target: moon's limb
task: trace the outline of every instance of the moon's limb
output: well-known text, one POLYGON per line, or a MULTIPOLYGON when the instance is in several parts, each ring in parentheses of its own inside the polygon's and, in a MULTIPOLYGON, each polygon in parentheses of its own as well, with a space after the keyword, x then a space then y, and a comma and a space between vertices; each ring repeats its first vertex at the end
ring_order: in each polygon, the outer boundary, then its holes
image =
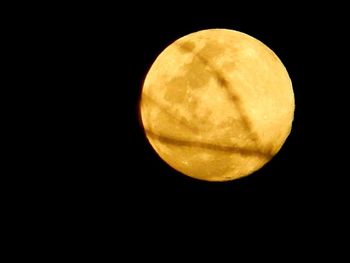
POLYGON ((158 57, 147 74, 143 87, 140 106, 142 122, 146 131, 146 135, 156 152, 171 166, 177 170, 194 178, 212 181, 225 181, 248 175, 260 168, 277 153, 290 133, 294 112, 294 96, 290 79, 284 65, 273 52, 261 42, 245 34, 233 30, 213 29, 196 32, 179 39, 166 48, 158 57))

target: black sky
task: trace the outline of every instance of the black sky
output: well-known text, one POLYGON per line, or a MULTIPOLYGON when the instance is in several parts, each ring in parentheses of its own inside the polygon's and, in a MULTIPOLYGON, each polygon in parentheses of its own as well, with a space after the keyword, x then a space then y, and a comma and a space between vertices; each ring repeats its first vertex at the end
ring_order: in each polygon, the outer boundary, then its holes
POLYGON ((299 7, 293 8, 282 5, 266 11, 257 7, 253 10, 242 8, 235 10, 226 6, 208 6, 198 9, 175 8, 167 5, 150 10, 127 8, 102 8, 89 13, 82 12, 69 31, 78 42, 73 42, 75 56, 80 65, 77 71, 84 84, 77 83, 73 101, 79 101, 77 120, 85 125, 84 130, 76 135, 84 157, 78 157, 81 168, 77 168, 72 189, 81 189, 76 193, 103 210, 113 207, 124 215, 129 213, 138 215, 172 213, 184 218, 199 210, 210 216, 225 215, 235 219, 243 211, 249 213, 294 216, 311 216, 314 212, 318 215, 328 209, 332 211, 342 203, 346 194, 342 180, 344 174, 340 160, 346 158, 339 151, 335 139, 345 134, 342 124, 338 120, 345 104, 341 103, 341 94, 345 88, 339 77, 344 70, 338 63, 344 43, 341 33, 343 15, 331 19, 328 15, 332 10, 299 7), (262 169, 247 177, 227 183, 210 183, 189 178, 174 170, 159 158, 147 141, 140 123, 138 112, 138 104, 143 81, 148 70, 161 51, 178 38, 192 32, 210 28, 226 28, 244 32, 262 41, 278 55, 289 72, 295 94, 296 108, 292 131, 281 151, 262 169))
POLYGON ((121 77, 125 82, 117 89, 122 89, 124 110, 118 114, 126 114, 128 140, 121 142, 130 155, 127 160, 130 164, 130 171, 126 172, 128 179, 120 179, 126 182, 126 187, 133 187, 136 195, 140 193, 144 198, 149 196, 162 198, 169 198, 173 201, 188 195, 192 198, 222 198, 229 202, 234 201, 238 195, 246 198, 260 200, 266 198, 270 201, 284 200, 289 203, 300 199, 301 194, 305 197, 315 179, 310 166, 313 149, 312 141, 306 136, 310 136, 308 129, 311 125, 311 120, 307 121, 308 116, 311 112, 308 108, 314 102, 310 102, 316 87, 313 79, 315 71, 314 64, 315 52, 314 47, 317 37, 317 31, 313 31, 313 23, 306 24, 305 21, 298 23, 291 22, 289 17, 281 17, 269 18, 249 16, 238 17, 227 12, 210 16, 198 12, 173 17, 163 14, 135 23, 135 27, 125 34, 125 49, 121 55, 126 61, 126 65, 117 60, 126 71, 121 77), (279 154, 265 167, 251 176, 236 181, 225 183, 207 183, 188 178, 175 171, 162 161, 148 144, 138 121, 137 105, 144 77, 157 55, 167 46, 178 38, 192 32, 209 28, 226 28, 242 31, 257 38, 270 47, 278 55, 285 65, 292 79, 296 102, 296 109, 292 132, 286 143, 279 154))
MULTIPOLYGON (((307 2, 303 4, 281 1, 271 4, 266 1, 187 1, 183 3, 176 1, 129 1, 66 3, 14 3, 13 14, 4 7, 4 28, 12 34, 2 40, 11 43, 13 50, 4 47, 3 53, 10 56, 11 63, 3 65, 12 72, 9 86, 5 81, 2 89, 14 91, 13 102, 5 94, 2 99, 11 105, 4 107, 4 115, 9 117, 8 111, 17 113, 12 122, 20 126, 2 125, 14 130, 14 138, 2 138, 13 146, 12 151, 3 153, 13 161, 2 172, 4 178, 10 177, 15 183, 11 186, 4 182, 4 230, 11 234, 4 237, 5 243, 12 248, 10 256, 63 257, 91 257, 95 252, 99 262, 103 256, 121 263, 136 258, 135 262, 162 257, 161 262, 169 262, 178 254, 186 262, 188 251, 204 257, 217 248, 213 262, 217 262, 217 256, 228 252, 229 261, 236 260, 242 246, 249 249, 244 258, 256 255, 261 262, 261 253, 254 248, 264 247, 264 252, 275 257, 299 260, 319 255, 326 261, 323 255, 333 245, 338 250, 347 245, 349 185, 348 180, 348 142, 349 72, 348 9, 330 1, 307 2), (151 65, 162 50, 178 38, 193 32, 210 28, 223 28, 241 31, 259 39, 276 53, 287 69, 293 84, 296 107, 292 131, 280 152, 260 170, 247 177, 224 183, 212 183, 196 180, 181 174, 170 167, 157 155, 148 142, 140 122, 138 107, 143 81, 151 65)), ((341 254, 331 253, 331 262, 341 254)))

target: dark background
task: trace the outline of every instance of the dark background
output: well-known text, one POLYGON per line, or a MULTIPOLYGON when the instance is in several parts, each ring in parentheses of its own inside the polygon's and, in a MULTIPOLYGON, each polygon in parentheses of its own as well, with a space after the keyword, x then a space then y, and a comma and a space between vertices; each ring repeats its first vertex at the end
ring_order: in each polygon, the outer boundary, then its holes
POLYGON ((338 138, 346 138, 345 119, 342 115, 346 106, 342 78, 346 69, 341 64, 346 44, 342 31, 344 18, 339 7, 313 6, 309 7, 284 4, 279 6, 255 5, 244 7, 224 4, 204 5, 194 8, 169 3, 145 8, 138 5, 130 7, 114 6, 99 7, 91 6, 65 10, 48 30, 64 36, 52 38, 55 46, 54 52, 60 62, 59 74, 56 79, 63 99, 59 107, 66 115, 65 126, 58 141, 64 149, 57 167, 61 171, 57 181, 62 194, 57 199, 59 203, 63 200, 73 212, 91 211, 91 216, 102 215, 103 219, 133 224, 138 229, 143 229, 144 221, 168 223, 173 227, 178 223, 227 226, 226 222, 248 218, 253 225, 259 220, 300 223, 312 228, 313 222, 330 214, 340 220, 345 212, 346 188, 344 167, 346 154, 339 153, 345 139, 338 142, 338 138), (178 38, 196 31, 210 28, 223 28, 237 30, 248 34, 262 41, 278 55, 287 69, 293 84, 296 107, 292 131, 280 152, 260 170, 245 178, 223 183, 211 183, 190 178, 177 172, 160 159, 146 139, 139 118, 138 107, 143 81, 149 68, 162 50, 178 38))
POLYGON ((111 128, 116 130, 114 159, 117 164, 114 168, 115 178, 113 182, 122 194, 126 194, 138 204, 149 200, 151 205, 175 204, 193 202, 195 206, 207 206, 208 202, 214 206, 232 207, 248 204, 259 207, 272 207, 276 209, 292 208, 308 211, 310 207, 322 206, 328 191, 335 192, 332 188, 336 166, 329 165, 334 156, 328 153, 331 142, 328 138, 334 133, 334 127, 331 123, 333 118, 328 107, 334 108, 330 91, 338 88, 330 76, 332 71, 333 49, 335 39, 327 28, 332 26, 327 17, 315 10, 304 13, 302 9, 289 12, 285 7, 278 11, 250 13, 232 12, 223 8, 208 9, 193 11, 166 12, 167 9, 133 16, 122 19, 126 26, 121 23, 115 28, 111 24, 107 25, 109 35, 111 53, 107 53, 111 62, 110 74, 108 101, 112 107, 110 115, 111 128), (289 72, 295 93, 296 109, 292 132, 282 149, 271 162, 251 176, 230 182, 222 183, 211 183, 195 180, 182 175, 171 168, 158 157, 146 140, 138 118, 138 103, 143 80, 150 66, 162 50, 176 39, 189 33, 208 28, 226 28, 244 32, 260 40, 272 49, 280 58, 289 72), (119 163, 126 169, 119 171, 119 163))
POLYGON ((35 13, 24 10, 28 17, 19 22, 21 31, 12 32, 21 36, 15 47, 21 59, 13 60, 30 74, 15 77, 24 80, 24 95, 36 112, 23 111, 30 121, 21 134, 30 144, 22 153, 28 162, 14 165, 23 167, 26 172, 15 178, 25 191, 9 196, 20 200, 13 208, 21 213, 18 225, 33 231, 29 238, 37 236, 36 225, 50 238, 60 236, 63 244, 72 243, 71 248, 75 249, 78 243, 101 243, 106 250, 124 247, 135 248, 129 256, 138 255, 138 250, 156 238, 166 246, 170 240, 188 243, 187 249, 198 243, 187 239, 192 238, 212 246, 223 240, 230 252, 237 233, 243 234, 237 241, 247 247, 260 236, 257 242, 259 247, 273 237, 276 245, 281 240, 297 240, 296 244, 310 252, 309 244, 327 244, 339 239, 336 234, 345 235, 341 227, 347 223, 348 194, 347 171, 347 108, 348 44, 346 33, 346 8, 332 4, 298 5, 293 3, 259 4, 248 2, 246 6, 233 1, 226 3, 159 3, 152 6, 148 3, 132 3, 128 6, 115 4, 107 5, 88 4, 44 7, 38 6, 35 13), (261 40, 277 54, 287 68, 294 87, 296 108, 292 131, 280 152, 264 167, 248 177, 226 183, 211 183, 192 179, 177 172, 160 159, 147 141, 140 123, 138 108, 142 84, 148 70, 161 51, 176 39, 192 32, 210 28, 223 28, 241 31, 261 40), (36 100, 29 100, 29 93, 36 100), (206 238, 214 233, 214 238, 206 238), (330 234, 333 238, 323 238, 330 234))
POLYGON ((208 202, 213 205, 232 207, 248 203, 254 207, 254 204, 281 209, 288 207, 308 211, 310 207, 321 207, 328 199, 327 192, 338 193, 333 187, 337 187, 338 167, 333 161, 337 152, 333 149, 333 135, 338 134, 337 129, 335 109, 340 106, 334 101, 341 87, 333 76, 335 71, 339 74, 335 60, 340 57, 334 53, 341 49, 342 41, 334 26, 337 21, 328 19, 327 14, 314 10, 297 9, 292 11, 284 7, 275 10, 250 12, 231 11, 227 6, 213 8, 209 6, 200 11, 178 10, 169 7, 151 11, 138 12, 120 9, 127 14, 123 17, 105 10, 86 20, 80 20, 75 34, 87 36, 85 45, 76 47, 78 52, 85 51, 81 55, 89 70, 81 72, 87 79, 88 90, 82 87, 82 101, 86 103, 89 114, 82 114, 92 119, 91 126, 93 147, 99 149, 99 160, 88 164, 100 167, 90 180, 97 180, 98 192, 111 194, 120 193, 123 202, 131 201, 136 206, 145 202, 156 207, 171 203, 192 202, 198 206, 206 206, 208 202), (192 32, 209 28, 226 28, 244 32, 260 40, 272 49, 280 58, 289 72, 294 88, 296 108, 292 131, 281 151, 265 167, 248 177, 225 183, 211 183, 195 180, 182 175, 171 168, 158 157, 146 140, 138 117, 138 105, 142 84, 146 74, 155 59, 164 48, 180 37, 192 32))

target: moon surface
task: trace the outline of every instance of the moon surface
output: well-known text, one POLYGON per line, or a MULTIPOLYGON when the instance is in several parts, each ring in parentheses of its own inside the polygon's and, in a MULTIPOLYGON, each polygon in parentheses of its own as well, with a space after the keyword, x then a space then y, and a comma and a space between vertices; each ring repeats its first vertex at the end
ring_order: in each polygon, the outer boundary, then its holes
POLYGON ((286 69, 275 53, 260 41, 246 34, 237 31, 224 29, 209 29, 192 33, 180 38, 168 46, 156 59, 147 74, 142 89, 140 104, 141 120, 148 140, 154 149, 163 160, 176 170, 193 178, 209 181, 229 181, 246 176, 261 168, 280 150, 291 130, 295 107, 292 84, 286 69))

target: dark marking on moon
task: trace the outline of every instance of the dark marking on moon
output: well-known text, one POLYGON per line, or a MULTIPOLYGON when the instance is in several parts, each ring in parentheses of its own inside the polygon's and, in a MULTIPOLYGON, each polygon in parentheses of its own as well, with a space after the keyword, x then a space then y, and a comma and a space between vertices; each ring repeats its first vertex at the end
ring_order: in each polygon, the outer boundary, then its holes
MULTIPOLYGON (((251 134, 250 138, 254 143, 259 144, 259 137, 257 133, 253 129, 253 125, 248 115, 243 106, 241 99, 232 91, 233 89, 223 73, 215 67, 214 63, 211 62, 215 57, 220 56, 225 49, 224 47, 215 41, 211 41, 206 44, 200 51, 194 54, 193 61, 199 61, 206 69, 210 69, 205 72, 192 72, 192 74, 199 74, 197 77, 206 78, 203 74, 207 74, 211 77, 214 77, 217 82, 218 82, 219 86, 223 88, 228 98, 236 107, 241 117, 242 124, 248 133, 251 134), (210 60, 207 59, 209 56, 210 60)), ((193 70, 190 63, 189 70, 193 70)), ((180 49, 183 49, 183 46, 180 46, 180 49)), ((190 51, 187 48, 186 51, 190 51)), ((190 73, 187 74, 190 75, 190 73)))
POLYGON ((273 156, 270 152, 266 152, 260 151, 256 149, 243 148, 235 146, 224 146, 205 142, 193 141, 169 137, 169 136, 160 135, 156 134, 150 130, 145 129, 147 137, 151 138, 165 144, 180 146, 195 147, 201 148, 209 150, 233 153, 249 156, 258 156, 263 158, 270 160, 273 156))
POLYGON ((190 41, 186 41, 181 43, 180 42, 179 46, 181 49, 182 50, 185 52, 192 52, 196 46, 196 44, 194 42, 190 41))
POLYGON ((142 96, 142 100, 150 102, 159 107, 162 112, 163 113, 169 116, 169 118, 173 120, 184 127, 190 130, 194 133, 199 133, 199 129, 193 125, 186 118, 181 116, 170 107, 164 104, 157 101, 153 98, 149 96, 144 93, 142 96))

